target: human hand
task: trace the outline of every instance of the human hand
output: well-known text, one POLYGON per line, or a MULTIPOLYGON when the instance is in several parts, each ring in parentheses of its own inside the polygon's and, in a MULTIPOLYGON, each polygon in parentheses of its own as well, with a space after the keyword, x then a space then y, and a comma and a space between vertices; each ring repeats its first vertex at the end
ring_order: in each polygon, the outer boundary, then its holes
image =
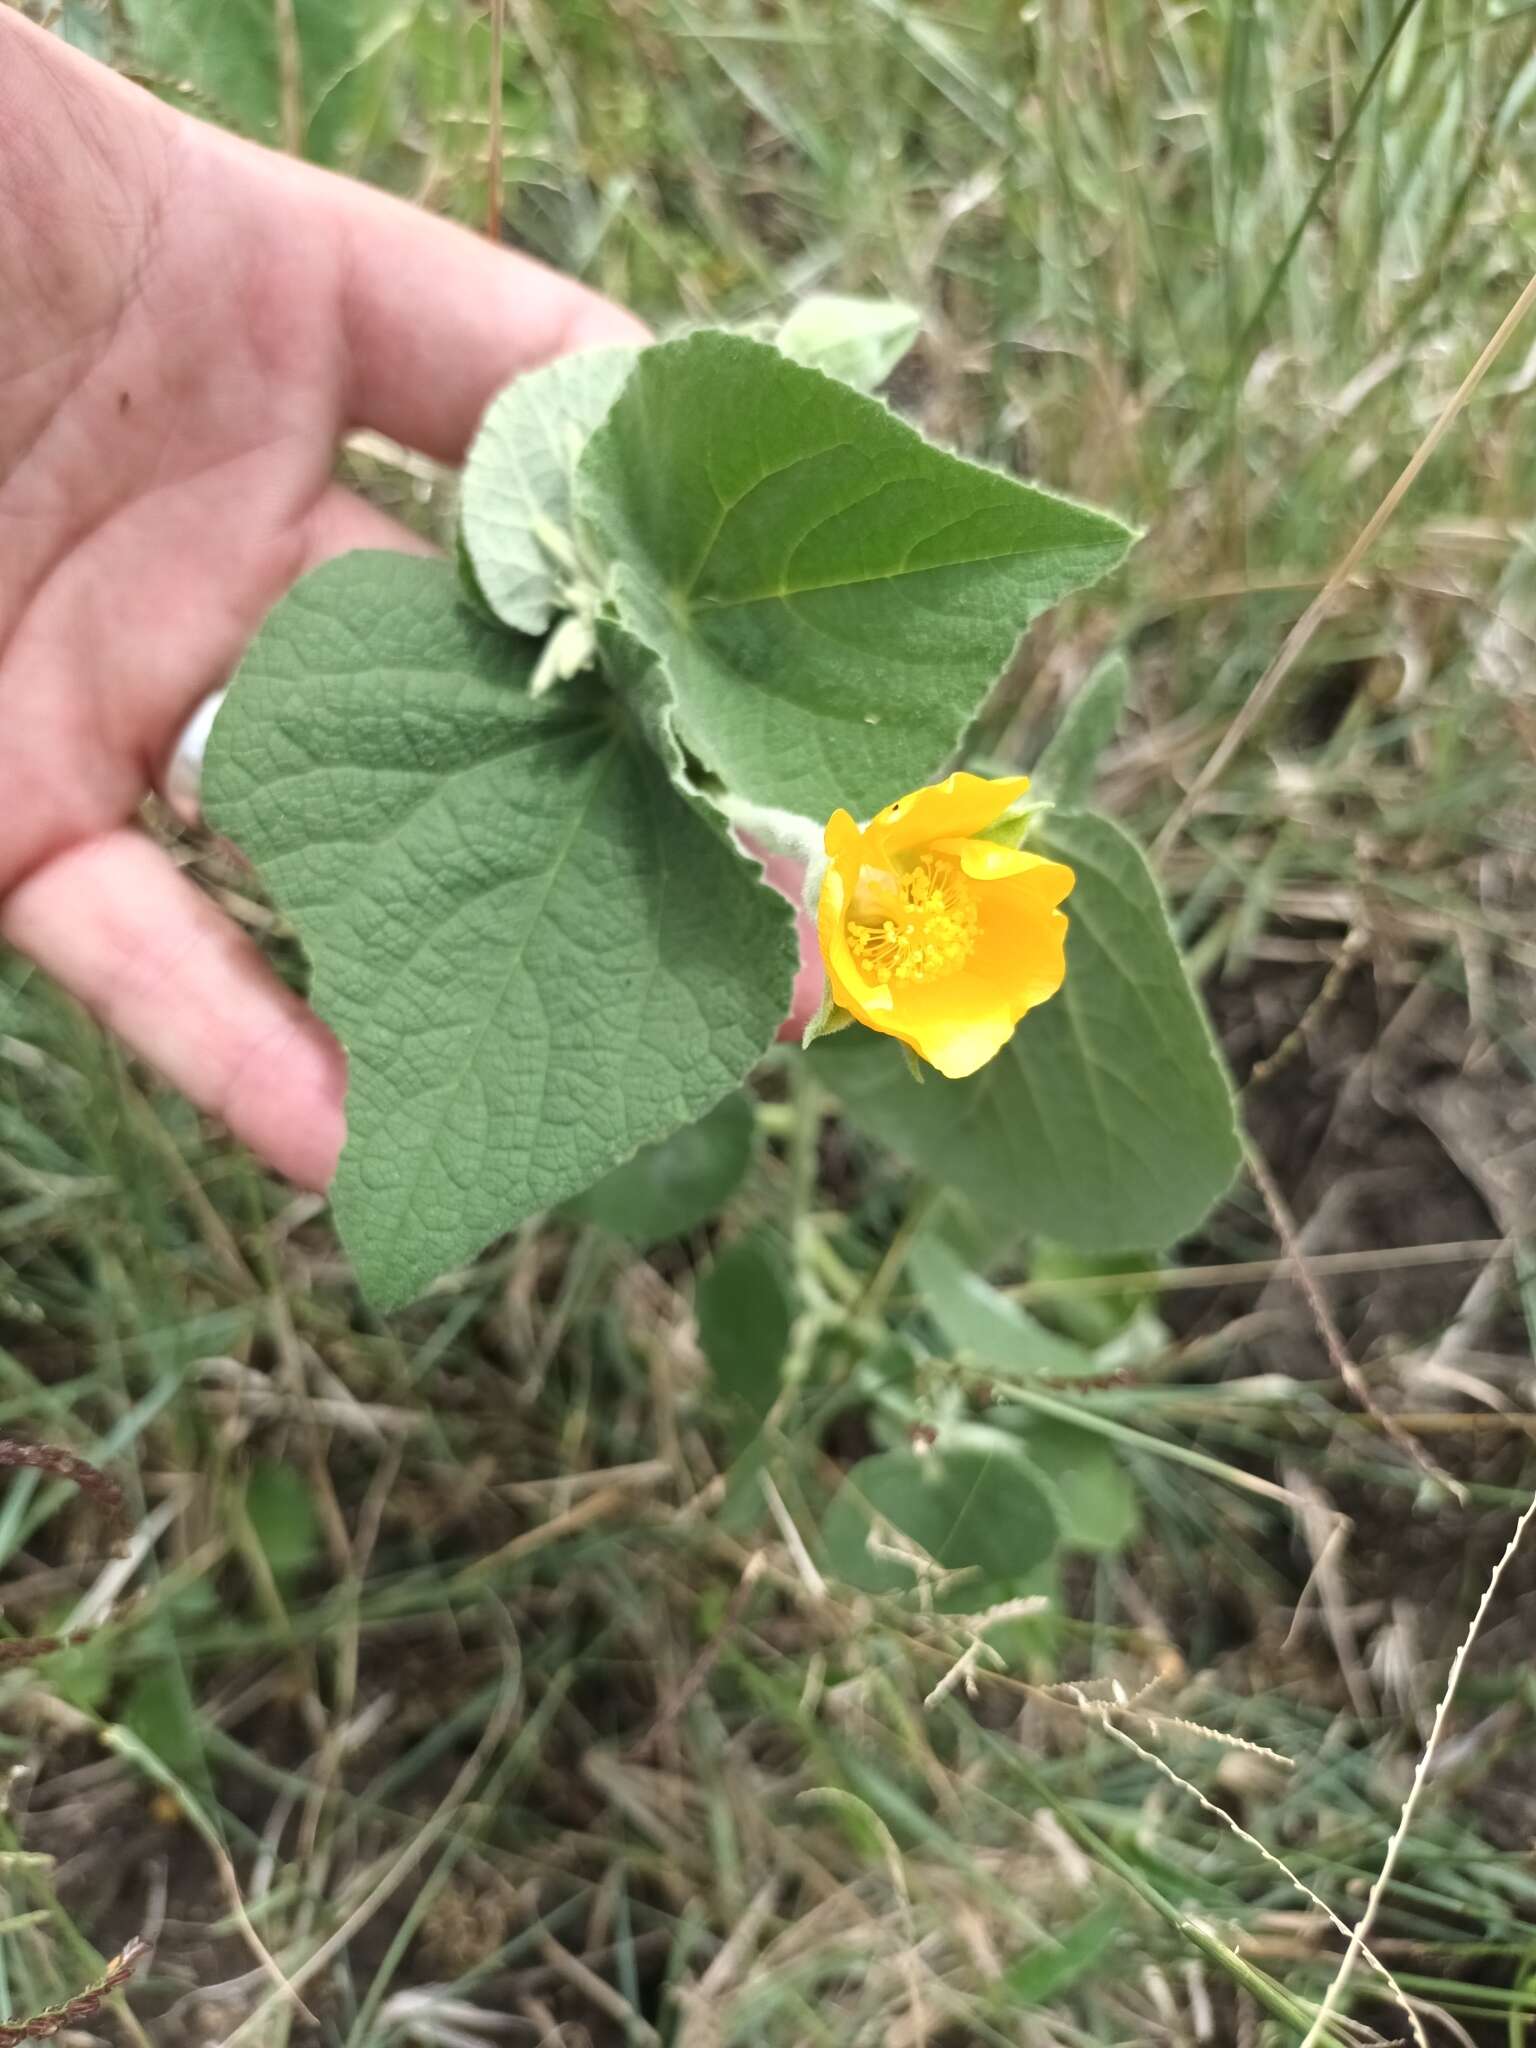
POLYGON ((364 425, 444 462, 459 460, 491 395, 518 372, 572 349, 645 337, 637 321, 576 283, 373 191, 250 145, 172 111, 1 8, 0 15, 0 525, 0 935, 45 968, 186 1093, 292 1178, 316 1187, 329 1181, 343 1137, 344 1057, 326 1028, 271 972, 255 947, 132 821, 196 705, 226 678, 265 613, 294 579, 327 557, 359 547, 423 548, 409 532, 332 481, 338 439, 364 425))

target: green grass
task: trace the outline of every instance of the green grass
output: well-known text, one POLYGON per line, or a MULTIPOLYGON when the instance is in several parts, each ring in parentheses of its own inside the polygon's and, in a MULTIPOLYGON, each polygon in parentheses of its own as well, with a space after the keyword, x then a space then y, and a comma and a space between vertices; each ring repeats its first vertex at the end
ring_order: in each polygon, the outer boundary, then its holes
MULTIPOLYGON (((1073 1565, 1064 1616, 1010 1631, 1007 1668, 924 1706, 967 1639, 913 1594, 870 1600, 808 1572, 757 1490, 719 1483, 729 1433, 693 1344, 688 1308, 703 1237, 644 1260, 593 1230, 532 1226, 387 1326, 360 1308, 318 1208, 264 1175, 14 960, 0 993, 0 1429, 68 1444, 123 1474, 132 1496, 127 1557, 69 1488, 19 1475, 0 1499, 5 1619, 20 1634, 107 1618, 87 1643, 0 1678, 0 1761, 17 1770, 1 1843, 0 2010, 32 2011, 80 1986, 140 1926, 160 1941, 123 2039, 382 2044, 582 2040, 709 2048, 1296 2042, 1330 1971, 1324 1923, 1260 1856, 1050 1687, 1164 1684, 1145 1704, 1211 1732, 1125 1722, 1349 1918, 1378 1867, 1448 1655, 1532 1477, 1525 1436, 1495 1427, 1457 1458, 1472 1504, 1459 1515, 1317 1376, 1260 1377, 1253 1291, 1184 1296, 1178 1342, 1144 1381, 1080 1396, 1090 1415, 1151 1439, 1132 1455, 1145 1532, 1128 1553, 1073 1565), (1276 1500, 1166 1455, 1169 1446, 1343 1506, 1358 1525, 1343 1585, 1286 1641, 1312 1558, 1276 1500), (302 1986, 322 2029, 308 2035, 252 1951, 253 1935, 302 1986)), ((1134 714, 1107 766, 1108 801, 1152 834, 1523 286, 1532 261, 1536 11, 1447 0, 1169 5, 810 0, 509 0, 502 107, 508 232, 666 324, 778 310, 817 284, 912 297, 928 324, 892 395, 938 436, 1137 519, 1148 537, 1119 578, 1041 627, 989 718, 989 738, 1024 761, 1105 647, 1127 652, 1134 714)), ((1163 872, 1181 928, 1223 1020, 1274 1047, 1299 1014, 1265 991, 1299 972, 1309 1001, 1351 930, 1382 1019, 1417 984, 1470 1006, 1514 1116, 1528 1069, 1533 450, 1526 385, 1536 330, 1518 335, 1163 872)), ((1400 1981, 1480 2044, 1536 2041, 1536 1892, 1521 1755, 1536 1706, 1513 1608, 1499 1617, 1376 1931, 1400 1981)), ((330 79, 306 43, 316 152, 476 225, 485 213, 490 31, 478 5, 359 5, 335 13, 368 29, 330 79)), ((773 1066, 763 1085, 761 1156, 730 1217, 774 1231, 837 1319, 860 1303, 914 1196, 773 1066)), ((237 126, 276 119, 269 45, 225 48, 247 16, 195 0, 101 12, 72 0, 52 14, 77 40, 237 126)), ((780 1415, 766 1459, 788 1522, 813 1542, 828 1467, 864 1446, 814 1421, 825 1378, 780 1415)), ((1373 1050, 1369 1018, 1342 1051, 1309 1040, 1255 1110, 1265 1141, 1373 1050)), ((1270 1224, 1251 1192, 1224 1209, 1197 1261, 1272 1257, 1270 1224)), ((351 458, 382 498, 440 523, 447 502, 368 453, 351 458)), ((1442 1332, 1439 1310, 1366 1362, 1380 1383, 1442 1332)), ((1508 1329, 1463 1364, 1520 1399, 1508 1329)), ((1394 2039, 1405 2025, 1359 1975, 1354 2018, 1394 2039)), ((1458 1414, 1470 1404, 1442 1382, 1410 1403, 1458 1414)), ((1414 1241, 1425 1227, 1412 1205, 1377 1241, 1414 1241)))

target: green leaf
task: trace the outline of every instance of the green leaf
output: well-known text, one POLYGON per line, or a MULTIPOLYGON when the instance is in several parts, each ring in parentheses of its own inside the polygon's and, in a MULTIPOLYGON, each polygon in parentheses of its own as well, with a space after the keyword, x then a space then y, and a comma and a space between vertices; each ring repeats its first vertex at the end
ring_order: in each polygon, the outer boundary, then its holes
POLYGON ((973 1204, 961 1190, 951 1187, 936 1190, 918 1236, 918 1244, 935 1238, 959 1258, 968 1271, 983 1273, 1001 1261, 1018 1242, 1021 1232, 1013 1219, 973 1204))
POLYGON ((910 1397, 915 1387, 918 1374, 918 1359, 909 1344, 892 1332, 887 1331, 859 1361, 848 1384, 849 1405, 856 1405, 874 1395, 898 1389, 910 1397))
POLYGON ((565 1213, 646 1245, 681 1235, 715 1214, 738 1187, 750 1163, 756 1122, 751 1099, 739 1089, 723 1098, 704 1117, 639 1152, 564 1206, 565 1213))
POLYGON ((1169 1245, 1194 1228, 1228 1186, 1241 1160, 1231 1090, 1174 943, 1157 890, 1141 853, 1119 827, 1086 813, 1055 812, 1041 827, 1039 849, 1074 866, 1078 880, 1070 899, 1066 981, 1060 994, 1027 1016, 1004 1051, 972 1078, 951 1082, 934 1074, 922 1089, 910 1083, 898 1050, 868 1032, 845 1032, 808 1054, 824 1084, 841 1098, 850 1118, 933 1176, 963 1188, 973 1201, 1015 1218, 1021 1226, 1089 1250, 1169 1245))
POLYGON ((139 1674, 131 1686, 120 1717, 122 1723, 177 1779, 206 1782, 206 1763, 195 1706, 181 1661, 172 1653, 139 1674))
POLYGON ((743 336, 705 332, 646 350, 581 460, 576 509, 596 551, 614 565, 611 594, 622 623, 662 659, 683 744, 739 798, 820 820, 841 804, 861 816, 930 777, 955 744, 1028 623, 1050 604, 1118 563, 1132 536, 1118 521, 937 450, 876 402, 743 336))
POLYGON ((1062 1935, 1031 1949, 1010 1964, 991 1990, 997 2004, 1014 2010, 1039 2008, 1067 1991, 1100 1962, 1124 1922, 1125 1910, 1119 1899, 1112 1896, 1088 1912, 1062 1935))
POLYGON ((710 1365, 717 1386, 740 1415, 755 1427, 766 1417, 780 1390, 782 1364, 789 1346, 794 1309, 783 1261, 770 1241, 760 1234, 741 1238, 721 1253, 699 1280, 694 1302, 700 1345, 710 1365))
MULTIPOLYGON (((85 1639, 39 1661, 39 1673, 48 1690, 83 1712, 95 1713, 105 1704, 114 1684, 121 1652, 100 1629, 92 1631, 85 1639)), ((68 1604, 47 1622, 42 1633, 61 1633, 73 1602, 68 1604)))
POLYGON ((493 401, 471 447, 463 475, 460 517, 461 537, 479 595, 504 622, 523 633, 540 634, 549 626, 576 574, 574 521, 571 499, 576 464, 591 433, 605 417, 639 355, 638 349, 619 346, 595 349, 559 359, 518 379, 493 401))
POLYGON ((1047 1559, 1057 1541, 1057 1522, 1047 1496, 1010 1434, 977 1425, 950 1425, 939 1445, 924 1451, 901 1449, 864 1459, 852 1469, 830 1505, 822 1528, 829 1569, 846 1583, 874 1593, 910 1591, 917 1581, 913 1569, 868 1548, 873 1516, 891 1525, 946 1570, 970 1569, 978 1582, 1015 1582, 1047 1559))
POLYGON ((1158 1297, 1154 1288, 1140 1283, 1138 1275, 1154 1275, 1158 1263, 1144 1254, 1124 1252, 1091 1254, 1041 1238, 1031 1245, 1028 1267, 1031 1283, 1064 1280, 1124 1278, 1124 1284, 1108 1292, 1067 1287, 1041 1295, 1040 1316, 1076 1342, 1095 1350, 1125 1336, 1134 1323, 1146 1326, 1137 1342, 1155 1341, 1159 1347, 1168 1343, 1168 1335, 1151 1305, 1158 1297))
POLYGON ((992 1409, 990 1418, 997 1427, 1018 1429, 1024 1454, 1035 1469, 1056 1510, 1064 1546, 1101 1554, 1121 1549, 1135 1535, 1139 1522, 1139 1499, 1132 1480, 1110 1444, 1099 1435, 1065 1422, 1036 1416, 1028 1410, 992 1409))
MULTIPOLYGON (((140 65, 208 103, 224 122, 262 140, 277 141, 282 104, 283 72, 278 9, 267 0, 123 0, 140 65)), ((417 9, 405 0, 293 0, 293 20, 307 155, 335 162, 352 109, 345 89, 412 20, 417 9)))
POLYGON ((365 1291, 382 1306, 397 1305, 515 1221, 576 1194, 612 1165, 705 1111, 752 1066, 786 1011, 796 963, 791 911, 741 855, 682 799, 612 693, 591 681, 535 703, 525 691, 531 649, 459 603, 450 565, 389 554, 352 554, 307 577, 268 618, 214 726, 205 769, 205 805, 212 824, 244 848, 293 923, 313 965, 312 1000, 349 1053, 348 1140, 333 1188, 334 1211, 365 1291))
POLYGON ((909 1268, 922 1303, 955 1353, 978 1365, 1001 1381, 1027 1382, 1088 1377, 1096 1371, 1096 1362, 1089 1352, 1045 1328, 1008 1297, 970 1270, 953 1250, 937 1238, 923 1238, 914 1246, 909 1268))
POLYGON ((297 1466, 264 1459, 253 1466, 246 1484, 245 1511, 253 1533, 277 1582, 281 1583, 315 1564, 321 1553, 321 1533, 311 1485, 297 1466))
POLYGON ((774 338, 778 350, 795 361, 839 379, 865 392, 882 384, 916 339, 923 321, 920 311, 902 302, 820 292, 806 297, 786 318, 774 338))
POLYGON ((1053 737, 1037 761, 1032 778, 1035 793, 1066 807, 1081 805, 1090 793, 1098 759, 1113 738, 1122 714, 1130 677, 1123 657, 1115 652, 1100 663, 1070 702, 1053 737))

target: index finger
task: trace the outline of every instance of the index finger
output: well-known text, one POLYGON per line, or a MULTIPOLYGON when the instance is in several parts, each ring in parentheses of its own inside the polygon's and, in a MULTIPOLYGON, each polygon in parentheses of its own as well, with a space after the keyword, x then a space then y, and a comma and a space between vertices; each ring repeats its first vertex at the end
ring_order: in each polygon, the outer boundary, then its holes
POLYGON ((341 349, 341 398, 348 427, 367 426, 444 463, 460 462, 491 398, 517 375, 567 353, 612 343, 643 343, 650 337, 642 321, 591 289, 529 257, 354 180, 287 159, 216 133, 209 144, 244 153, 248 172, 286 184, 285 205, 307 209, 333 254, 341 349))

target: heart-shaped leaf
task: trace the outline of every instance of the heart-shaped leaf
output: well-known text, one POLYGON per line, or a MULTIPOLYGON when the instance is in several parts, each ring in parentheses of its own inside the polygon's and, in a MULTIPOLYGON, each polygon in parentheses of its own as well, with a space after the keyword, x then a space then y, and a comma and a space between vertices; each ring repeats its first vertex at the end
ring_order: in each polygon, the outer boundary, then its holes
POLYGON ((382 1306, 397 1304, 521 1217, 577 1193, 613 1164, 706 1110, 750 1068, 786 1011, 795 965, 791 912, 739 853, 676 793, 664 767, 635 731, 623 699, 594 681, 535 702, 525 693, 532 649, 461 604, 449 565, 390 554, 353 554, 316 571, 276 608, 250 651, 213 730, 204 777, 209 820, 247 851, 300 936, 313 966, 312 1000, 349 1053, 348 1140, 332 1192, 336 1216, 366 1292, 382 1306))
POLYGON ((937 449, 875 401, 746 337, 707 331, 645 350, 579 464, 575 509, 592 548, 613 566, 611 594, 622 624, 661 659, 681 740, 736 798, 820 820, 841 804, 862 816, 929 777, 953 747, 1030 620, 1069 591, 1092 581, 1120 560, 1132 536, 1118 521, 937 449))
POLYGON ((870 1591, 910 1591, 919 1575, 899 1559, 870 1548, 870 1535, 883 1521, 945 1571, 968 1570, 975 1586, 1014 1582, 1036 1569, 1053 1551, 1059 1531, 1050 1501, 1013 1437, 980 1425, 952 1425, 936 1447, 928 1450, 900 1449, 873 1455, 854 1466, 828 1509, 822 1532, 830 1569, 848 1583, 870 1591))

